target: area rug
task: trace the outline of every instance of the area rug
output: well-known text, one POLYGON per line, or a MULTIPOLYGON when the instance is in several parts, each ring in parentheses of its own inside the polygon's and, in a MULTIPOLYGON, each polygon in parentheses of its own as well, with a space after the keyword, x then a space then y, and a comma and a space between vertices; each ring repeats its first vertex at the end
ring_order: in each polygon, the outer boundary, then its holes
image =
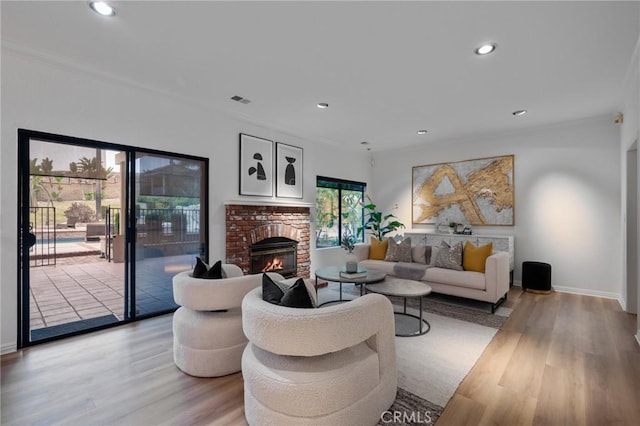
MULTIPOLYGON (((511 311, 505 308, 492 315, 485 304, 476 306, 463 299, 436 296, 423 299, 424 318, 430 323, 431 329, 426 335, 412 337, 396 337, 396 353, 398 373, 398 394, 393 406, 384 416, 379 424, 433 424, 464 378, 475 364, 511 311), (395 412, 397 417, 392 419, 395 412)), ((320 302, 339 299, 339 285, 329 282, 329 286, 318 291, 320 302)), ((359 296, 359 289, 351 284, 343 284, 343 298, 350 299, 359 296)), ((408 312, 417 315, 418 300, 408 299, 408 312)), ((402 310, 402 299, 392 298, 396 313, 402 310)))

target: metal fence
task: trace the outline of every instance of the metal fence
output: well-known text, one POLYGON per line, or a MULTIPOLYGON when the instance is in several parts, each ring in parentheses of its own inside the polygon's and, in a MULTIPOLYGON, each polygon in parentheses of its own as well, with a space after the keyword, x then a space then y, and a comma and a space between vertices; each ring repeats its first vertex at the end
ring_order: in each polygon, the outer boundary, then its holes
POLYGON ((174 209, 136 209, 137 223, 136 228, 139 236, 171 242, 191 242, 200 240, 200 209, 188 209, 176 208, 174 209))
POLYGON ((46 207, 30 207, 30 214, 29 232, 35 236, 35 243, 30 248, 30 253, 29 258, 31 267, 56 265, 56 216, 55 207, 48 206, 46 207))

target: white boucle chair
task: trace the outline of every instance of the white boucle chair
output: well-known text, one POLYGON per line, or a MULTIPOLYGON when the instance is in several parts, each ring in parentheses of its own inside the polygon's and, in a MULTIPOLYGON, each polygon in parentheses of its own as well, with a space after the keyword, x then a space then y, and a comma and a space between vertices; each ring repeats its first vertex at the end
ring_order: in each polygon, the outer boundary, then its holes
POLYGON ((242 371, 244 382, 245 417, 249 425, 375 425, 380 419, 381 414, 391 406, 396 397, 397 381, 393 310, 389 299, 378 294, 369 294, 351 301, 315 309, 298 309, 279 306, 262 301, 262 288, 257 288, 246 295, 242 304, 243 329, 249 340, 242 357, 242 371))
POLYGON ((235 265, 223 264, 222 269, 223 278, 214 280, 193 278, 192 271, 181 272, 173 277, 173 293, 176 304, 182 306, 175 311, 173 318, 173 342, 174 362, 181 370, 190 375, 201 377, 216 377, 238 372, 241 368, 241 357, 247 341, 242 329, 241 303, 244 296, 254 288, 261 286, 262 274, 244 276, 242 270, 235 265))

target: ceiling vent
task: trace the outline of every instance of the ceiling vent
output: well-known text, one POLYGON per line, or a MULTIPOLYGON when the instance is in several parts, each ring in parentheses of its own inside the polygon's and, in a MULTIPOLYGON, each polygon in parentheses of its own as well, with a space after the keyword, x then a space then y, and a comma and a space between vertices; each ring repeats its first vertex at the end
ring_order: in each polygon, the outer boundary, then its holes
POLYGON ((237 101, 244 104, 247 104, 251 102, 250 100, 237 95, 234 96, 230 98, 233 99, 231 100, 237 101))

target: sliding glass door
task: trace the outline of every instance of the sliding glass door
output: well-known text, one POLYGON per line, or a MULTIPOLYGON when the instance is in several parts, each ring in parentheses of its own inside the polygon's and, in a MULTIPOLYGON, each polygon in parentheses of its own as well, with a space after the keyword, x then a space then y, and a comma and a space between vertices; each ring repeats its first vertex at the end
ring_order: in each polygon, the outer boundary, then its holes
POLYGON ((19 129, 19 238, 20 244, 19 347, 172 311, 176 308, 172 293, 172 277, 178 272, 192 268, 195 256, 207 253, 207 159, 19 129))
POLYGON ((135 172, 135 192, 134 196, 135 220, 135 314, 139 316, 152 314, 177 308, 173 300, 172 285, 172 277, 178 272, 192 268, 196 256, 205 254, 205 219, 204 214, 206 161, 197 159, 188 159, 173 155, 136 152, 134 168, 135 172))

